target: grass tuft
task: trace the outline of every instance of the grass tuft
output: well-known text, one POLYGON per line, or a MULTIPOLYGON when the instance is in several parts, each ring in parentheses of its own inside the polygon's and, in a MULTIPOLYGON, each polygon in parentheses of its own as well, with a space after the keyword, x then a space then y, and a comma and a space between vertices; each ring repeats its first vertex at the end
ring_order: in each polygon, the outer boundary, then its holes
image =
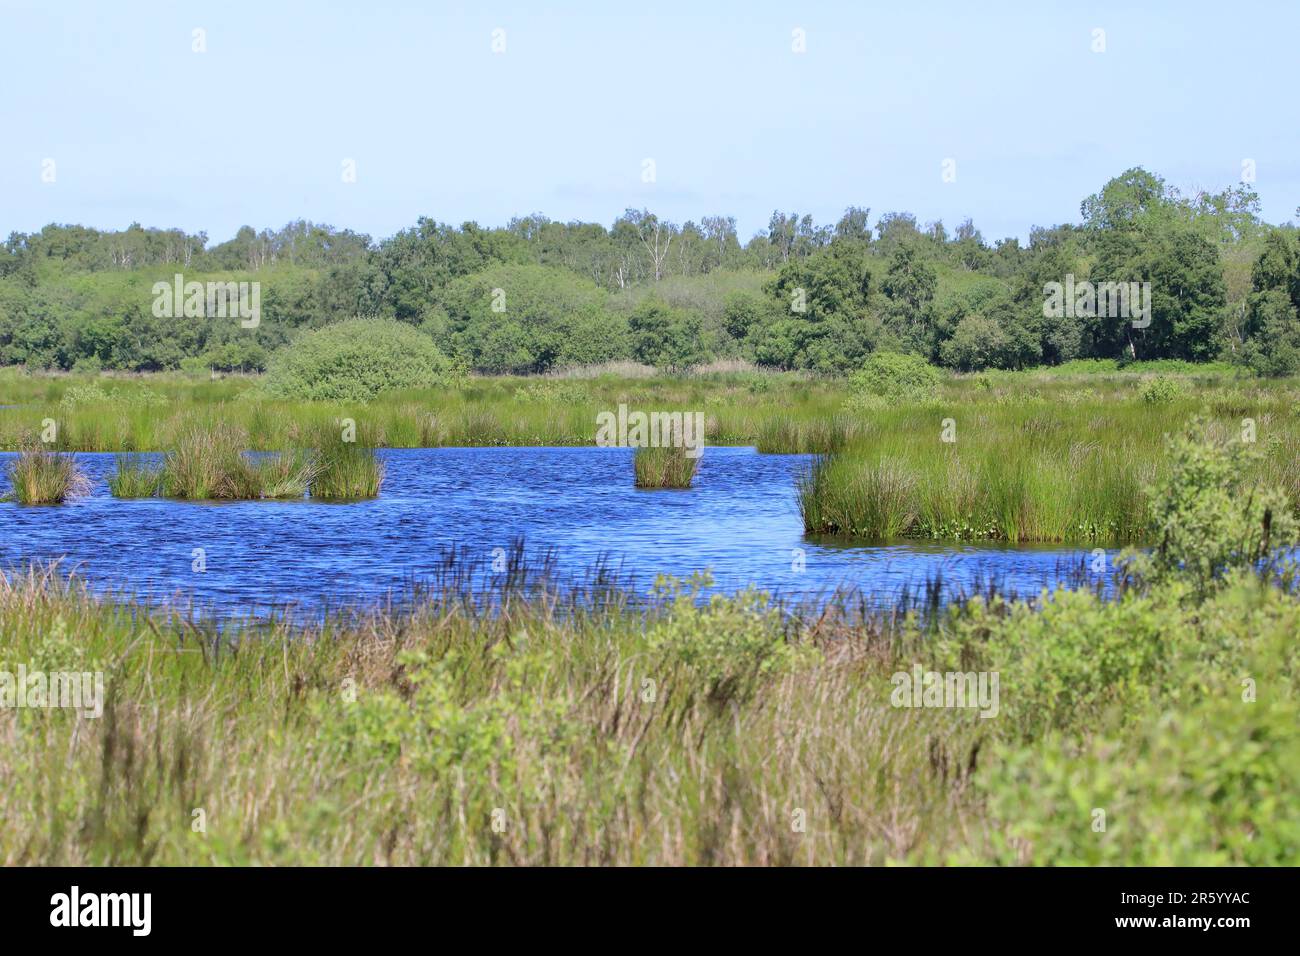
POLYGON ((111 494, 118 498, 146 498, 158 495, 162 481, 162 466, 149 462, 143 455, 128 453, 116 455, 116 472, 108 478, 108 484, 111 494))
POLYGON ((645 489, 686 489, 690 487, 697 471, 700 457, 689 457, 684 447, 644 447, 636 449, 634 461, 635 487, 645 489))
MULTIPOLYGON (((243 500, 300 498, 306 495, 318 471, 318 456, 311 451, 288 451, 253 459, 243 451, 245 437, 239 429, 225 424, 209 428, 195 428, 185 432, 177 446, 166 456, 156 487, 164 496, 189 500, 243 500)), ((148 488, 147 476, 124 478, 124 488, 148 488)), ((124 474, 120 463, 119 474, 124 474)))
POLYGON ((59 504, 71 498, 89 494, 90 484, 71 455, 61 454, 38 449, 30 449, 22 452, 8 467, 8 476, 11 486, 10 499, 22 504, 59 504))
POLYGON ((385 467, 378 459, 375 448, 369 443, 345 440, 338 429, 326 427, 318 430, 316 460, 309 491, 313 498, 328 500, 350 500, 378 497, 385 477, 385 467))

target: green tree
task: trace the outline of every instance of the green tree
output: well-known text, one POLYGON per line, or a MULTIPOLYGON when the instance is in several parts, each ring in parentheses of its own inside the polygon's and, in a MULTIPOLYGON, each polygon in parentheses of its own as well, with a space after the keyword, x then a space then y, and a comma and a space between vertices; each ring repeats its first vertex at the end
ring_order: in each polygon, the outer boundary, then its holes
POLYGON ((631 313, 629 327, 633 356, 640 362, 673 371, 685 370, 706 360, 701 340, 701 325, 698 315, 689 311, 672 307, 656 297, 649 297, 631 313))

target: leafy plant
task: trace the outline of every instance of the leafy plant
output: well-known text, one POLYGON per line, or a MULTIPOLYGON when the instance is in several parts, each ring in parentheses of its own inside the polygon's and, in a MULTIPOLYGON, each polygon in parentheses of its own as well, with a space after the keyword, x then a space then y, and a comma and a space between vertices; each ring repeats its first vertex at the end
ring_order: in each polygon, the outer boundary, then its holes
POLYGON ((402 322, 379 319, 351 319, 303 333, 271 357, 264 386, 271 394, 284 397, 321 400, 368 401, 381 392, 396 389, 425 388, 448 384, 457 379, 451 364, 429 336, 402 322))
POLYGON ((1286 550, 1300 541, 1300 530, 1291 501, 1282 489, 1262 484, 1255 469, 1263 454, 1256 446, 1214 437, 1203 419, 1196 419, 1185 434, 1166 438, 1167 474, 1147 492, 1151 501, 1151 534, 1156 546, 1150 554, 1128 553, 1123 560, 1134 575, 1154 582, 1174 578, 1188 582, 1197 596, 1207 594, 1231 569, 1248 569, 1268 573, 1287 563, 1286 550))
POLYGON ((863 367, 850 376, 850 387, 856 391, 892 400, 921 400, 935 396, 943 379, 942 373, 917 355, 878 350, 870 355, 863 367))

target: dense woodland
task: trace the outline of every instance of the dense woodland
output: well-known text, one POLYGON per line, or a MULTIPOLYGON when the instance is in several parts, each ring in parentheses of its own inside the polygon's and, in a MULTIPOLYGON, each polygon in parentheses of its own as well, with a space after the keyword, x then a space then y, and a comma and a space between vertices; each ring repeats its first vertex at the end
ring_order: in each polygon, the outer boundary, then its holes
POLYGON ((806 214, 774 212, 767 229, 742 243, 733 218, 713 215, 679 225, 630 209, 609 227, 529 215, 500 228, 446 224, 427 218, 385 240, 300 220, 275 231, 244 227, 228 242, 210 245, 206 234, 132 226, 117 232, 54 224, 32 234, 13 233, 0 249, 0 364, 54 369, 257 370, 298 331, 353 317, 391 317, 425 331, 445 354, 478 371, 526 373, 625 358, 677 370, 720 359, 743 358, 765 366, 833 372, 856 368, 876 348, 914 352, 930 362, 963 371, 1054 364, 1077 358, 1230 360, 1270 375, 1300 371, 1300 229, 1262 223, 1256 194, 1243 185, 1188 197, 1143 169, 1132 169, 1081 202, 1080 223, 1034 229, 1027 245, 1014 238, 989 242, 969 219, 950 232, 941 221, 921 225, 912 215, 849 207, 837 223, 818 225, 806 214), (181 271, 187 280, 229 279, 261 282, 261 323, 252 331, 229 319, 155 318, 152 285, 181 271), (1078 279, 1151 282, 1152 322, 1143 330, 1107 315, 1044 318, 1044 284, 1078 279))

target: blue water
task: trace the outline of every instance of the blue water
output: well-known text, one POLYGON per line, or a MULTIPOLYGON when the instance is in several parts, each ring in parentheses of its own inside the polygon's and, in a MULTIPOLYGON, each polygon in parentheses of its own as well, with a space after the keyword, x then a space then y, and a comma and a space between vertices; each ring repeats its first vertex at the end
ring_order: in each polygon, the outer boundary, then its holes
POLYGON ((993 579, 1021 593, 1036 593, 1088 556, 1087 549, 905 543, 885 546, 810 538, 803 534, 794 485, 809 456, 758 455, 752 448, 707 447, 693 489, 682 491, 642 491, 632 487, 631 450, 619 448, 532 448, 416 449, 383 451, 388 476, 378 500, 338 504, 309 501, 205 503, 112 499, 104 481, 114 468, 113 454, 76 454, 95 487, 91 495, 63 505, 39 507, 0 503, 0 569, 57 559, 100 589, 125 590, 145 598, 186 600, 218 612, 259 613, 287 602, 308 610, 381 601, 434 574, 449 546, 491 562, 494 551, 522 536, 527 552, 551 551, 560 574, 579 576, 602 559, 647 589, 657 574, 685 576, 709 568, 720 589, 733 590, 751 584, 786 597, 821 595, 847 585, 883 601, 940 574, 948 586, 960 588, 993 579), (194 549, 203 549, 206 571, 193 571, 194 549))

